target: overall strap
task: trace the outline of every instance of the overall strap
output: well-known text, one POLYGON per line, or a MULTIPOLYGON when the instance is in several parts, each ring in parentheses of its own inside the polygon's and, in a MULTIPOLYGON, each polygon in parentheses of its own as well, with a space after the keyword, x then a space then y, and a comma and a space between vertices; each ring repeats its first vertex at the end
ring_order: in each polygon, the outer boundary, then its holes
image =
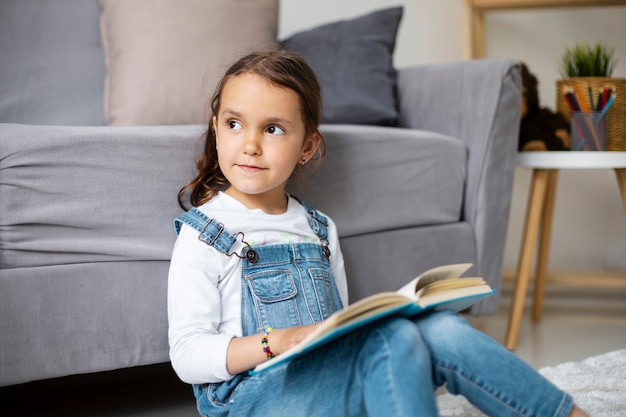
POLYGON ((312 206, 308 203, 304 201, 299 199, 298 197, 292 196, 294 198, 305 208, 308 214, 308 221, 310 226, 315 233, 320 239, 322 244, 324 253, 326 257, 330 257, 330 252, 328 238, 328 218, 320 213, 312 206))
POLYGON ((195 207, 174 220, 174 225, 177 235, 179 234, 183 224, 187 224, 200 232, 198 239, 215 248, 221 252, 227 255, 231 254, 233 245, 237 242, 236 237, 225 230, 223 224, 207 216, 195 207))
MULTIPOLYGON (((187 224, 200 232, 198 239, 215 248, 221 252, 229 256, 237 252, 232 249, 237 242, 236 235, 233 235, 226 231, 223 224, 207 216, 195 207, 194 207, 174 220, 174 226, 177 234, 179 234, 183 224, 187 224)), ((329 258, 331 254, 330 252, 328 238, 328 219, 316 210, 313 206, 294 197, 306 210, 308 214, 308 221, 311 228, 320 239, 325 256, 329 258)), ((245 255, 251 262, 256 262, 256 252, 252 250, 246 242, 242 240, 242 243, 249 247, 245 255)))

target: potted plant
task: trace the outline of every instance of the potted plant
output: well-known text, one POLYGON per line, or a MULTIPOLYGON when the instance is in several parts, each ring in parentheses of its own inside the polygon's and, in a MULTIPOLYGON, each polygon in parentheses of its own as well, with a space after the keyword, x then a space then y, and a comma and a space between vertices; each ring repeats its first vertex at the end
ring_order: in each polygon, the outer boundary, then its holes
POLYGON ((560 73, 563 78, 584 77, 602 77, 606 78, 611 77, 617 64, 617 60, 614 54, 615 50, 599 42, 593 46, 586 43, 576 44, 574 47, 566 48, 561 58, 559 69, 560 73))
POLYGON ((563 78, 557 81, 557 110, 568 118, 571 118, 571 105, 566 98, 566 91, 573 92, 578 100, 581 111, 602 111, 603 107, 607 100, 607 96, 615 95, 612 105, 607 106, 606 117, 606 150, 626 151, 626 79, 612 77, 618 61, 614 49, 598 41, 594 46, 588 43, 578 43, 572 47, 566 48, 558 63, 559 72, 563 78), (620 95, 619 100, 617 95, 618 91, 620 95))

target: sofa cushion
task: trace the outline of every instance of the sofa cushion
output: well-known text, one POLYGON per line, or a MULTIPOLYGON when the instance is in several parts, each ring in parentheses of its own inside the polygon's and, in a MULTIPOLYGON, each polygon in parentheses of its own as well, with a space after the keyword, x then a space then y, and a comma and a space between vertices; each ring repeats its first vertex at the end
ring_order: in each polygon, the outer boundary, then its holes
POLYGON ((0 122, 36 124, 71 125, 105 125, 103 109, 103 89, 105 73, 104 59, 98 26, 99 7, 95 0, 2 0, 0 6, 0 122))
POLYGON ((322 122, 327 123, 341 123, 387 125, 395 125, 397 117, 397 108, 395 94, 395 72, 392 60, 395 47, 397 30, 403 13, 403 7, 395 7, 374 12, 354 19, 336 22, 298 33, 281 42, 282 47, 302 55, 316 72, 322 88, 323 106, 322 122))
POLYGON ((292 185, 292 192, 327 213, 336 222, 341 238, 386 230, 459 222, 462 217, 463 195, 466 176, 467 148, 456 138, 428 131, 374 126, 344 125, 322 125, 321 129, 327 143, 328 151, 319 168, 308 177, 292 185))
POLYGON ((109 123, 113 125, 204 124, 208 119, 207 104, 216 85, 229 65, 242 55, 256 49, 276 49, 278 0, 189 0, 182 2, 175 0, 99 0, 102 7, 101 25, 107 68, 105 96, 105 112, 109 123))
POLYGON ((169 261, 175 238, 171 221, 182 212, 176 199, 179 188, 192 178, 193 147, 206 128, 202 126, 116 127, 59 127, 0 124, 0 263, 0 272, 4 269, 100 262, 141 261, 169 261))

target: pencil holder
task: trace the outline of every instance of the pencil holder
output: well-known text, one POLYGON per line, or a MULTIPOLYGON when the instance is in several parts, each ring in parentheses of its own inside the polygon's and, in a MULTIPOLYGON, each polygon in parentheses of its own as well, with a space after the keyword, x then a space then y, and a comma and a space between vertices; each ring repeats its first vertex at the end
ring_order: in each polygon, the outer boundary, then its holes
MULTIPOLYGON (((556 81, 557 95, 557 111, 564 115, 567 119, 571 120, 572 113, 566 100, 563 94, 563 88, 567 87, 571 88, 575 91, 582 91, 585 103, 589 109, 596 107, 597 109, 598 97, 602 90, 607 86, 613 87, 618 94, 614 102, 605 114, 605 149, 608 151, 626 151, 626 78, 588 77, 575 77, 556 81), (594 97, 593 103, 589 96, 594 97)), ((571 134, 572 138, 574 134, 572 130, 571 134)))
POLYGON ((571 115, 571 151, 604 151, 606 148, 606 127, 605 114, 598 112, 573 112, 571 115))

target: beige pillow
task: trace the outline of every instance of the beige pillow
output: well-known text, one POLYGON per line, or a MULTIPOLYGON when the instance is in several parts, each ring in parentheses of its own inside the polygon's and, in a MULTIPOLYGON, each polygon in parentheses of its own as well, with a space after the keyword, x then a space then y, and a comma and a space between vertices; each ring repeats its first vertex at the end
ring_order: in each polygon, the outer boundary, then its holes
POLYGON ((228 66, 241 56, 252 50, 277 49, 278 0, 101 0, 101 28, 107 71, 105 83, 105 115, 110 125, 157 125, 206 123, 208 119, 208 103, 214 88, 228 66))

